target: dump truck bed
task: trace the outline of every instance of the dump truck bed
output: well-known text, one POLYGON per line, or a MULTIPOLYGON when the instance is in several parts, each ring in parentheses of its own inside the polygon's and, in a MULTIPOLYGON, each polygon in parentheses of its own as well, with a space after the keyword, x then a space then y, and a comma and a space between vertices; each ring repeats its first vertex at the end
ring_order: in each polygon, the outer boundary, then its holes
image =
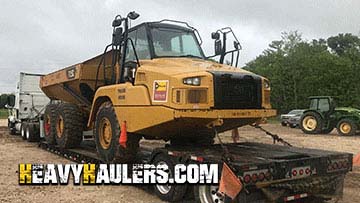
MULTIPOLYGON (((54 100, 59 100, 80 105, 90 105, 92 101, 93 94, 95 90, 95 83, 97 83, 97 86, 102 86, 104 83, 104 69, 102 64, 99 68, 100 61, 103 55, 100 55, 85 61, 62 69, 48 74, 41 77, 40 86, 43 92, 50 98, 54 100), (99 80, 96 82, 97 77, 99 80)), ((105 63, 106 67, 110 67, 111 56, 111 52, 107 52, 105 55, 105 63)))

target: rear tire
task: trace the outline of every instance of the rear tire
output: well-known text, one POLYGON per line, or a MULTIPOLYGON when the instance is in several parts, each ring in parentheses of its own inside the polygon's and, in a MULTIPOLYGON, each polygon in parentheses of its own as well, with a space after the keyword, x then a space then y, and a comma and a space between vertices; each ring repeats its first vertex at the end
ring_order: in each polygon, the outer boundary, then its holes
MULTIPOLYGON (((187 191, 187 185, 185 184, 158 184, 154 185, 154 190, 156 194, 160 199, 164 201, 175 202, 179 201, 183 199, 187 191)), ((153 164, 156 166, 160 164, 166 164, 168 167, 170 173, 169 178, 173 178, 174 171, 174 167, 176 163, 176 161, 171 157, 167 155, 163 154, 160 154, 155 157, 153 164)))
POLYGON ((22 122, 21 125, 20 130, 20 134, 23 140, 26 140, 26 136, 27 122, 22 122))
POLYGON ((48 106, 47 104, 44 114, 44 137, 46 141, 49 145, 55 145, 56 143, 56 138, 55 140, 56 133, 56 129, 55 125, 56 119, 56 111, 59 106, 58 104, 49 104, 48 106))
POLYGON ((318 113, 311 111, 303 114, 300 120, 300 121, 299 125, 302 131, 307 134, 317 134, 321 133, 323 124, 323 121, 321 117, 318 113))
POLYGON ((69 148, 73 148, 79 146, 82 140, 83 126, 83 118, 82 113, 77 105, 69 103, 60 104, 57 110, 56 122, 55 124, 56 134, 55 139, 60 148, 64 149, 69 148))
POLYGON ((354 121, 350 119, 342 119, 338 122, 337 126, 337 130, 339 134, 339 135, 346 136, 351 136, 355 135, 358 128, 357 124, 354 121))
POLYGON ((134 134, 128 134, 126 144, 126 148, 119 145, 119 139, 121 131, 117 116, 113 107, 110 102, 104 102, 100 107, 97 113, 96 118, 94 132, 96 148, 99 155, 102 160, 107 163, 118 162, 130 162, 134 160, 139 146, 140 137, 134 134))
POLYGON ((40 140, 40 136, 38 132, 37 131, 37 125, 34 123, 28 123, 26 129, 26 138, 28 142, 38 142, 40 140))

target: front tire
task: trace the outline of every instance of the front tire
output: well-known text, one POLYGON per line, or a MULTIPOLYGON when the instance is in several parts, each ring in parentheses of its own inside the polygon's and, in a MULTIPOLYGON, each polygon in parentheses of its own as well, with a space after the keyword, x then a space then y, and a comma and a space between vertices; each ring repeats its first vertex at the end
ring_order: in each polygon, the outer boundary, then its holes
POLYGON ((345 136, 351 136, 355 135, 358 128, 357 124, 352 120, 350 119, 343 119, 339 121, 337 125, 337 130, 340 135, 345 136))
POLYGON ((96 147, 98 154, 103 161, 107 163, 118 162, 130 162, 134 160, 139 146, 140 137, 134 134, 128 134, 126 144, 126 148, 119 145, 119 139, 121 131, 120 127, 114 108, 110 102, 106 102, 101 105, 97 113, 96 118, 94 131, 95 141, 96 147))
POLYGON ((323 124, 323 121, 321 117, 318 113, 310 111, 303 114, 300 120, 300 124, 299 124, 302 131, 307 134, 317 134, 321 133, 323 124))

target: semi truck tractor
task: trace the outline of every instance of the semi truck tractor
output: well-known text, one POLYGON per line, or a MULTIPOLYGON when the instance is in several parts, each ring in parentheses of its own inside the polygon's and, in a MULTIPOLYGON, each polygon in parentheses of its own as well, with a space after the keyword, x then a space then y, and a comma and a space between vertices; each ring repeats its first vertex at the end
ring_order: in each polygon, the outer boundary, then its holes
POLYGON ((39 86, 40 77, 43 75, 30 73, 20 72, 19 79, 16 89, 15 94, 15 105, 13 106, 9 104, 6 106, 9 110, 8 125, 11 134, 15 134, 20 133, 23 138, 29 141, 39 141, 40 137, 44 137, 44 132, 42 128, 40 128, 40 124, 45 108, 50 100, 42 91, 39 86))

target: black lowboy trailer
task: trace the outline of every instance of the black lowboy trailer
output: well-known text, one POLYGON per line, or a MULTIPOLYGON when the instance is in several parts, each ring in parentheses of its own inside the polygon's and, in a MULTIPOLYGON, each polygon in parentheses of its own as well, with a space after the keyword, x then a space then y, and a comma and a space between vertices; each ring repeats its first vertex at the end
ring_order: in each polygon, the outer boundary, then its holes
MULTIPOLYGON (((155 192, 162 200, 171 201, 215 203, 228 202, 237 202, 241 203, 260 202, 321 202, 342 196, 344 179, 347 172, 351 171, 352 167, 352 154, 327 151, 278 145, 245 142, 245 143, 218 144, 210 146, 198 147, 176 147, 168 145, 158 145, 154 143, 142 145, 137 155, 137 163, 149 163, 156 164, 160 162, 164 162, 171 168, 174 164, 181 163, 187 164, 192 163, 215 163, 220 165, 219 174, 225 161, 232 171, 240 180, 243 185, 243 188, 234 201, 218 192, 219 185, 187 185, 183 184, 175 185, 153 185, 155 192)), ((101 163, 92 141, 84 141, 80 148, 63 150, 55 146, 51 146, 44 142, 40 142, 39 146, 44 149, 64 157, 78 163, 101 163)))

